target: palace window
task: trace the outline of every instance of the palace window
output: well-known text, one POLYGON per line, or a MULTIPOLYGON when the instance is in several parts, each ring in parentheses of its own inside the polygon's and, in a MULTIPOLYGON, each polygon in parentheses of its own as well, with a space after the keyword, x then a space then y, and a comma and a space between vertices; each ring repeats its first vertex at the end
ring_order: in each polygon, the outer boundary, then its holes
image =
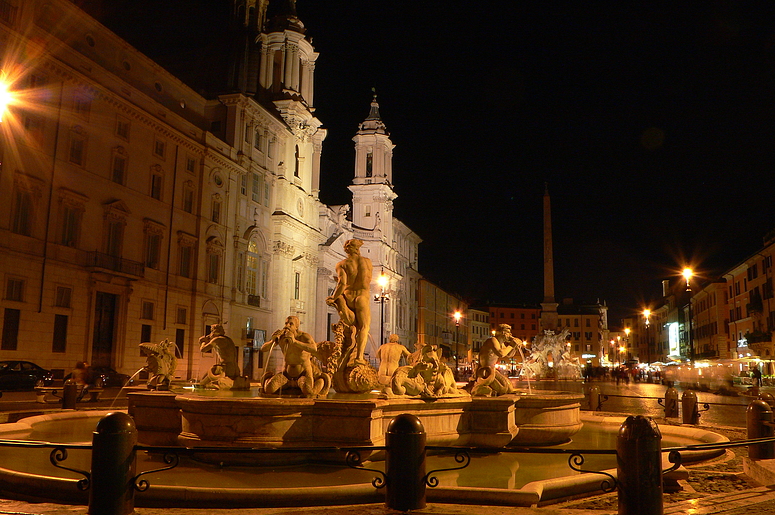
POLYGON ((130 132, 130 122, 126 119, 121 117, 117 117, 115 130, 116 136, 128 141, 130 132))
POLYGON ((23 302, 24 287, 25 281, 21 279, 9 277, 6 282, 6 290, 5 299, 10 301, 23 302))
POLYGON ((30 236, 32 232, 34 207, 32 193, 27 190, 17 186, 14 197, 14 202, 11 231, 15 233, 26 236, 30 236))

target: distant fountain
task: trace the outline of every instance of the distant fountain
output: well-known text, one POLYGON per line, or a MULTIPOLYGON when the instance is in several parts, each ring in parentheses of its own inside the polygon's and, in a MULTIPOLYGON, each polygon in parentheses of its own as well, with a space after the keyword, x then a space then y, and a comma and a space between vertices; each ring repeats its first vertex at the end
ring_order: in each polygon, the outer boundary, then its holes
POLYGON ((546 330, 541 334, 535 337, 530 348, 530 354, 523 366, 520 375, 529 378, 541 378, 550 376, 549 355, 552 359, 552 367, 556 378, 571 379, 580 379, 582 374, 582 366, 577 357, 571 357, 567 340, 569 331, 566 327, 558 334, 551 330, 546 330))

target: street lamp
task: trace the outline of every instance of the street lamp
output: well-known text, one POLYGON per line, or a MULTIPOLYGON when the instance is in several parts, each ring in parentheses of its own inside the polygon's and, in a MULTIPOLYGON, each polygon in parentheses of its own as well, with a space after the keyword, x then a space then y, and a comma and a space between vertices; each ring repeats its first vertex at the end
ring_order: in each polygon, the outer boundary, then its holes
POLYGON ((693 369, 694 368, 695 362, 693 345, 692 324, 692 314, 691 291, 690 280, 693 275, 693 272, 691 268, 683 268, 682 274, 686 282, 686 291, 689 295, 688 302, 688 341, 690 362, 693 369))
POLYGON ((458 347, 459 341, 459 331, 460 321, 462 317, 462 313, 460 311, 456 310, 453 315, 455 322, 456 329, 455 336, 455 378, 457 379, 459 372, 459 351, 458 347))
POLYGON ((650 309, 644 309, 643 314, 643 315, 645 319, 645 325, 647 328, 650 324, 650 316, 651 312, 650 309))
MULTIPOLYGON (((632 330, 628 327, 624 329, 625 335, 625 348, 629 348, 630 347, 629 342, 629 336, 631 331, 632 330)), ((627 358, 627 355, 625 355, 625 358, 627 358)))
POLYGON ((380 303, 381 308, 380 311, 380 346, 384 344, 384 303, 389 300, 389 295, 386 290, 389 280, 385 274, 380 274, 377 280, 377 283, 380 287, 380 293, 374 295, 374 300, 380 303))
POLYGON ((9 104, 13 101, 13 94, 9 90, 9 85, 6 80, 4 72, 0 77, 0 122, 4 121, 3 120, 3 116, 5 113, 9 104))

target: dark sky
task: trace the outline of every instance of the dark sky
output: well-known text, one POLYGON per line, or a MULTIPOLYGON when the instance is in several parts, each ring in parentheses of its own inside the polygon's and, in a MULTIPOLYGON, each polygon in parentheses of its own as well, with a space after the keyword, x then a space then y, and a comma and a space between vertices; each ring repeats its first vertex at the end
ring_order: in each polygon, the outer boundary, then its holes
MULTIPOLYGON (((297 0, 297 12, 320 55, 316 67, 316 114, 329 131, 323 151, 321 200, 329 204, 347 203, 353 170, 353 135, 368 113, 372 87, 376 88, 382 116, 394 143, 395 215, 421 236, 420 271, 431 280, 473 302, 540 302, 542 298, 542 193, 547 182, 553 207, 556 295, 586 301, 605 300, 612 309, 612 323, 659 298, 660 282, 688 262, 708 278, 747 257, 761 246, 763 234, 775 227, 773 192, 775 152, 775 2, 711 0, 705 2, 629 1, 518 2, 499 0, 468 2, 398 2, 297 0)), ((211 11, 225 2, 216 0, 111 0, 100 14, 108 25, 151 56, 185 68, 191 56, 221 44, 211 11), (119 14, 122 5, 134 15, 119 14)))

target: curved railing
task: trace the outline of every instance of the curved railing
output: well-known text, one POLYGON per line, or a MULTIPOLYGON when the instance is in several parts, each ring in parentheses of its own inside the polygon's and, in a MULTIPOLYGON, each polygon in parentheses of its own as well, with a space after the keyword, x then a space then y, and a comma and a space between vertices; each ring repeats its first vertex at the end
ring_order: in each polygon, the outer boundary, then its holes
MULTIPOLYGON (((414 474, 410 471, 402 470, 399 477, 415 477, 420 479, 423 496, 425 487, 434 488, 439 486, 438 474, 445 471, 461 470, 469 466, 472 455, 500 453, 568 455, 568 467, 576 472, 604 475, 598 491, 607 492, 619 491, 620 499, 625 488, 622 483, 628 475, 637 475, 640 459, 631 459, 631 464, 623 464, 623 455, 628 455, 620 448, 621 440, 616 450, 604 449, 582 449, 507 447, 497 449, 476 447, 424 445, 417 449, 412 448, 422 460, 421 471, 425 470, 425 454, 432 453, 437 455, 452 454, 449 467, 433 469, 423 474, 414 474), (616 455, 619 465, 616 475, 606 471, 590 470, 584 467, 585 457, 591 455, 616 455), (629 471, 625 470, 627 466, 634 467, 629 471)), ((135 474, 124 481, 109 481, 122 485, 133 491, 143 492, 153 487, 147 479, 147 475, 173 469, 179 465, 182 457, 192 457, 208 454, 272 455, 278 456, 295 453, 342 453, 343 457, 342 465, 352 468, 372 472, 375 476, 371 483, 374 489, 395 488, 397 472, 386 466, 386 471, 364 467, 362 456, 381 451, 387 452, 386 465, 390 458, 390 452, 399 451, 402 444, 390 433, 387 446, 265 448, 241 447, 186 447, 134 445, 131 449, 132 458, 138 452, 162 455, 163 467, 135 474)), ((95 433, 95 444, 82 443, 66 444, 17 440, 0 440, 1 447, 51 449, 49 460, 56 467, 82 475, 82 479, 76 481, 76 488, 83 491, 95 488, 98 477, 94 467, 95 461, 114 459, 113 447, 96 444, 99 433, 95 433), (70 451, 75 449, 96 452, 104 452, 106 456, 92 456, 92 470, 86 471, 65 466, 70 451)), ((694 444, 678 447, 656 448, 657 460, 666 453, 672 466, 660 474, 666 474, 681 466, 681 452, 715 450, 775 443, 775 436, 734 441, 694 444)), ((132 494, 125 490, 115 493, 117 497, 133 500, 132 494)), ((90 506, 94 496, 92 491, 89 498, 90 506)))

